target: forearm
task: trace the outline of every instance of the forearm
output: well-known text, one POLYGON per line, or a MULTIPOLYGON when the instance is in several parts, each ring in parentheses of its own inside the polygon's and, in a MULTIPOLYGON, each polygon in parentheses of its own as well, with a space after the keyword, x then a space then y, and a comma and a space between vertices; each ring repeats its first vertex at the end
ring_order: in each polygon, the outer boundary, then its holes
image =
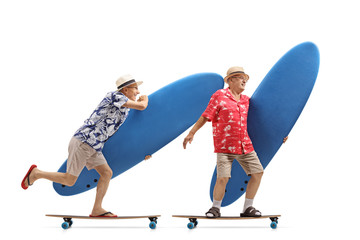
POLYGON ((128 100, 123 106, 126 107, 138 110, 145 110, 147 108, 148 104, 148 98, 145 96, 143 96, 137 101, 128 100))
POLYGON ((207 121, 207 119, 205 117, 201 116, 195 124, 193 128, 191 129, 190 133, 194 135, 195 135, 195 134, 200 128, 204 126, 204 125, 207 121))
POLYGON ((148 101, 141 101, 138 103, 140 103, 142 107, 140 108, 143 108, 139 110, 145 110, 148 106, 148 101))
POLYGON ((146 109, 148 105, 148 97, 145 95, 141 96, 138 100, 138 102, 142 104, 143 108, 142 110, 146 109))

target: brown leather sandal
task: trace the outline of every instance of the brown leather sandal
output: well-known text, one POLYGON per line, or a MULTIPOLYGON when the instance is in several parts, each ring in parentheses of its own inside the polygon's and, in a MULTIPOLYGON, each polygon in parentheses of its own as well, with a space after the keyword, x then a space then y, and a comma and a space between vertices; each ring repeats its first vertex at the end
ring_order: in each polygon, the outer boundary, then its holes
POLYGON ((255 208, 251 206, 247 208, 244 212, 245 213, 241 213, 240 216, 241 217, 260 217, 262 216, 260 211, 255 209, 255 208))
POLYGON ((216 207, 211 207, 213 208, 210 208, 208 212, 205 213, 206 217, 211 218, 216 218, 221 217, 220 210, 220 209, 216 207), (211 217, 206 214, 210 213, 214 215, 211 217))

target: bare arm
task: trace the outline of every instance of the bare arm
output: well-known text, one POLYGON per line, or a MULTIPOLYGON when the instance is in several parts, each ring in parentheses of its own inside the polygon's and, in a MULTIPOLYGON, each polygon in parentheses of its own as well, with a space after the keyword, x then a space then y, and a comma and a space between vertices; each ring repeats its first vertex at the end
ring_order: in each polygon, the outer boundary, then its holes
POLYGON ((185 139, 184 138, 183 145, 184 149, 186 149, 187 142, 188 143, 192 144, 191 143, 193 140, 195 134, 200 128, 204 126, 204 124, 208 121, 206 117, 201 116, 195 124, 194 126, 189 133, 185 139))
POLYGON ((138 110, 145 110, 147 108, 148 104, 148 97, 145 95, 142 96, 141 95, 137 101, 133 101, 129 99, 123 106, 126 107, 138 110))

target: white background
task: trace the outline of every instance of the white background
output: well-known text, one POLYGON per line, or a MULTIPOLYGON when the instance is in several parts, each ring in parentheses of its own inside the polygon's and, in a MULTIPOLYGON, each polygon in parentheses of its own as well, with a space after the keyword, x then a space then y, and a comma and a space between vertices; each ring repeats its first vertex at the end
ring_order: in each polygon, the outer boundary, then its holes
MULTIPOLYGON (((13 239, 34 238, 42 239, 117 238, 128 236, 151 239, 185 238, 194 239, 200 238, 217 239, 227 236, 239 238, 300 239, 307 237, 341 237, 345 234, 358 234, 359 180, 357 170, 359 166, 359 99, 358 95, 360 42, 358 31, 360 19, 356 1, 224 1, 159 1, 65 1, 1 1, 0 5, 1 153, 1 236, 11 235, 13 239), (105 208, 119 215, 162 214, 156 231, 148 229, 148 219, 110 222, 77 220, 71 229, 65 231, 60 228, 61 219, 44 217, 46 213, 88 215, 91 210, 96 190, 70 197, 61 197, 54 191, 50 182, 38 181, 26 191, 21 189, 20 182, 31 164, 36 164, 43 170, 56 171, 66 158, 68 143, 72 135, 89 115, 109 90, 114 90, 116 78, 128 72, 144 82, 140 89, 143 94, 150 94, 165 85, 190 74, 201 72, 215 72, 224 76, 228 68, 235 65, 243 66, 250 77, 245 94, 250 96, 276 61, 291 48, 305 41, 312 41, 319 47, 321 59, 319 75, 312 94, 288 141, 280 150, 266 170, 254 205, 265 214, 282 214, 277 231, 269 229, 270 220, 238 221, 201 221, 197 229, 191 231, 186 228, 187 220, 171 218, 171 214, 203 214, 210 208, 209 187, 215 164, 212 141, 211 124, 207 124, 198 132, 192 145, 186 150, 182 150, 182 141, 188 131, 155 154, 150 161, 142 163, 112 180, 104 202, 105 208)), ((244 198, 221 210, 223 215, 238 215, 242 209, 244 198)))

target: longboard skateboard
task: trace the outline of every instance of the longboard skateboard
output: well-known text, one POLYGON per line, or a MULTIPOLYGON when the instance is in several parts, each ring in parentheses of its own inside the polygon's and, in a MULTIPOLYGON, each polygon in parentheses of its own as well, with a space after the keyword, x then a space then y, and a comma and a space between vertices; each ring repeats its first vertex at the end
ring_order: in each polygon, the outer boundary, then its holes
POLYGON ((100 220, 114 220, 129 219, 148 218, 150 221, 149 227, 152 229, 155 229, 157 224, 157 219, 162 215, 157 215, 137 216, 128 216, 108 217, 91 217, 87 216, 67 215, 62 215, 46 214, 47 217, 54 217, 63 218, 64 222, 60 225, 63 229, 67 229, 71 227, 73 223, 72 219, 81 219, 100 220))
POLYGON ((271 221, 270 227, 273 229, 277 229, 278 219, 282 215, 264 215, 260 217, 250 217, 230 216, 224 216, 217 218, 209 218, 205 216, 182 215, 172 215, 172 217, 183 218, 188 218, 190 222, 187 225, 188 228, 191 229, 195 228, 198 224, 198 223, 197 219, 216 220, 241 220, 256 219, 260 219, 269 218, 271 221))

